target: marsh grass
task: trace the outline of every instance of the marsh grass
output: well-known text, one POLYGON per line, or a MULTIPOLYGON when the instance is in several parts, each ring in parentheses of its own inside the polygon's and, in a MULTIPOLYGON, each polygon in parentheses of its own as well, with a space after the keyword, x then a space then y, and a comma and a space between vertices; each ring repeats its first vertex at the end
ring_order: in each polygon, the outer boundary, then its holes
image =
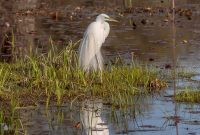
POLYGON ((128 66, 120 64, 112 65, 108 65, 102 73, 98 72, 94 72, 86 73, 80 69, 77 63, 77 54, 74 47, 77 44, 69 43, 69 45, 59 53, 57 53, 56 48, 52 47, 52 48, 47 54, 43 54, 31 53, 22 58, 17 58, 11 63, 0 63, 0 99, 4 102, 1 102, 2 106, 5 103, 11 106, 13 98, 17 100, 14 106, 27 106, 31 105, 36 106, 40 104, 44 104, 47 106, 51 104, 56 102, 58 106, 62 104, 62 103, 71 101, 77 97, 79 97, 78 100, 82 100, 86 98, 96 97, 104 99, 105 102, 110 102, 113 104, 120 105, 122 107, 128 103, 133 95, 140 93, 146 93, 151 88, 150 84, 152 81, 157 79, 157 72, 155 69, 142 66, 138 64, 133 63, 128 66), (15 95, 14 97, 11 95, 15 95))
POLYGON ((176 101, 180 102, 195 103, 200 103, 200 91, 196 91, 198 90, 194 91, 186 91, 180 92, 180 93, 176 95, 175 100, 176 98, 176 101))
POLYGON ((52 43, 52 49, 46 54, 40 54, 37 52, 32 53, 32 49, 30 47, 30 54, 23 57, 13 57, 13 61, 9 63, 5 62, 0 62, 0 106, 1 110, 0 115, 0 124, 6 123, 9 127, 8 131, 5 131, 1 127, 0 134, 4 134, 4 132, 8 132, 14 134, 19 134, 19 131, 25 133, 24 128, 18 116, 17 109, 26 107, 44 105, 48 108, 49 105, 55 104, 59 106, 67 102, 71 102, 71 110, 73 107, 73 103, 79 101, 83 101, 87 99, 103 99, 103 102, 111 105, 113 109, 119 109, 126 114, 127 108, 133 106, 135 100, 135 96, 138 95, 148 94, 150 92, 159 90, 167 85, 164 82, 158 79, 159 73, 155 68, 140 65, 140 64, 132 62, 129 66, 123 64, 119 57, 115 59, 114 63, 106 66, 103 72, 92 72, 87 73, 80 69, 77 62, 77 53, 75 50, 76 43, 69 43, 66 48, 59 52, 52 43))

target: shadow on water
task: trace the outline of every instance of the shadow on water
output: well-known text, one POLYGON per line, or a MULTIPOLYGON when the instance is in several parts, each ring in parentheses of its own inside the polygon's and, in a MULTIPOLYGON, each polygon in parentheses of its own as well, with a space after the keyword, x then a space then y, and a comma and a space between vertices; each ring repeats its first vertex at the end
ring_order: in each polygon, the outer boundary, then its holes
MULTIPOLYGON (((176 4, 175 21, 174 26, 171 22, 171 0, 123 0, 111 0, 107 1, 103 0, 85 0, 81 1, 75 0, 60 0, 59 2, 54 0, 33 0, 27 1, 23 0, 15 1, 12 0, 8 1, 0 0, 0 9, 1 47, 1 58, 5 61, 11 61, 13 54, 12 49, 12 38, 14 34, 15 47, 15 55, 24 55, 29 53, 29 48, 37 49, 42 53, 47 52, 50 37, 56 42, 61 49, 65 46, 64 43, 70 40, 76 41, 81 38, 86 27, 95 17, 98 13, 105 12, 121 21, 119 24, 111 24, 111 33, 103 47, 104 57, 112 57, 116 55, 122 55, 128 62, 131 58, 130 53, 134 53, 139 60, 147 62, 162 69, 173 70, 173 81, 167 89, 159 95, 150 95, 146 97, 140 97, 133 107, 125 111, 113 108, 100 100, 90 101, 86 101, 81 104, 78 104, 71 110, 68 105, 59 107, 49 107, 47 110, 45 107, 30 109, 23 109, 19 110, 23 129, 29 134, 50 134, 54 135, 71 134, 96 134, 100 135, 115 134, 146 134, 150 135, 189 134, 200 134, 200 130, 199 126, 200 122, 199 116, 200 108, 198 104, 187 104, 174 102, 173 98, 174 90, 178 91, 177 87, 179 79, 176 72, 177 68, 191 68, 199 73, 200 49, 200 16, 200 0, 176 0, 176 4), (9 30, 4 27, 9 25, 9 30), (192 10, 192 15, 188 14, 192 10), (112 5, 113 9, 109 9, 112 5)), ((186 80, 190 84, 199 86, 198 82, 191 82, 186 80)))

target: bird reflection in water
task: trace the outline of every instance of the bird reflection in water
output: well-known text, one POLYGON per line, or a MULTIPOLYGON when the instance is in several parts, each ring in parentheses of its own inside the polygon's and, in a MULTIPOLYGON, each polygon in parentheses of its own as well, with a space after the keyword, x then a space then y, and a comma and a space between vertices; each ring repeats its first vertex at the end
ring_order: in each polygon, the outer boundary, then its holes
POLYGON ((102 102, 98 101, 87 101, 83 103, 83 106, 80 115, 81 121, 83 126, 84 132, 85 135, 109 135, 109 131, 108 127, 105 123, 101 116, 101 111, 103 106, 102 102))

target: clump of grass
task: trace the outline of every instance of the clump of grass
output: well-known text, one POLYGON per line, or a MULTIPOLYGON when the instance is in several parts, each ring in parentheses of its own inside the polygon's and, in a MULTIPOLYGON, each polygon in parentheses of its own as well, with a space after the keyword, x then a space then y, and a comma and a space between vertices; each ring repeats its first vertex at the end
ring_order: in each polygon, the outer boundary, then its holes
POLYGON ((8 104, 9 102, 9 106, 4 107, 0 106, 1 110, 0 111, 0 133, 1 135, 8 134, 18 134, 18 129, 20 128, 20 124, 19 124, 20 122, 18 114, 16 111, 16 107, 17 107, 19 102, 17 101, 18 99, 16 96, 15 92, 14 94, 10 95, 11 97, 10 96, 10 101, 5 103, 7 103, 8 104))
POLYGON ((93 98, 97 97, 100 98, 105 99, 106 102, 110 102, 114 104, 121 104, 122 106, 128 103, 133 96, 139 93, 146 93, 150 91, 148 90, 159 89, 165 87, 163 82, 157 79, 158 75, 156 70, 152 68, 145 67, 138 64, 133 63, 129 66, 123 65, 108 65, 102 73, 98 72, 94 72, 86 73, 79 68, 77 61, 77 54, 74 48, 74 44, 70 43, 68 46, 59 53, 56 53, 55 48, 52 48, 46 55, 42 54, 36 54, 30 53, 30 55, 25 57, 16 59, 15 61, 9 64, 5 63, 0 63, 1 66, 0 71, 0 100, 5 101, 0 103, 3 104, 7 101, 12 101, 12 97, 13 93, 18 99, 18 106, 24 106, 33 105, 44 104, 48 105, 55 102, 59 105, 65 102, 72 101, 78 97, 79 97, 79 100, 87 98, 93 98))
POLYGON ((180 93, 176 95, 175 99, 177 100, 175 101, 181 102, 196 103, 200 103, 200 91, 183 91, 185 92, 180 92, 180 93))

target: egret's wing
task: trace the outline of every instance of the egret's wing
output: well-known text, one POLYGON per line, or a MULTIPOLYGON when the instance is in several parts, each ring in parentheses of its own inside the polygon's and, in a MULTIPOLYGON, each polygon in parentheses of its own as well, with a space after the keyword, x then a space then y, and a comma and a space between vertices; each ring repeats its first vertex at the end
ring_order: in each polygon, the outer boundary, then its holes
POLYGON ((89 67, 90 62, 91 60, 95 55, 94 46, 95 48, 94 43, 95 43, 93 38, 92 37, 92 36, 85 35, 85 36, 81 43, 79 50, 79 62, 80 66, 87 70, 89 67))
POLYGON ((88 27, 84 35, 84 37, 80 45, 79 52, 79 62, 80 66, 84 68, 86 70, 90 68, 91 66, 95 69, 97 68, 98 60, 96 60, 96 53, 97 55, 100 51, 100 47, 101 49, 102 44, 105 40, 104 36, 103 35, 104 30, 101 23, 96 22, 92 22, 88 27))

